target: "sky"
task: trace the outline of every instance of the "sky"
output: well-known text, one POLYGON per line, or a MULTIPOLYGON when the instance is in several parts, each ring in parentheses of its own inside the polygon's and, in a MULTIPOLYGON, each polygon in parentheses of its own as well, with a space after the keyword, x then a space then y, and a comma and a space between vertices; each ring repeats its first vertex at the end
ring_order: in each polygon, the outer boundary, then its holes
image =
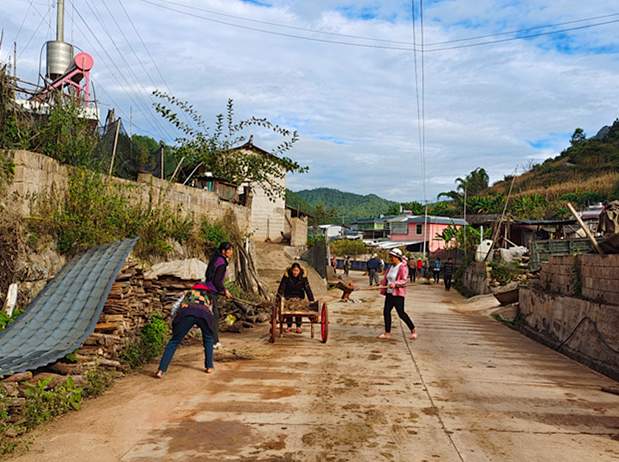
MULTIPOLYGON (((286 155, 310 169, 308 173, 287 175, 287 187, 293 191, 327 187, 364 195, 372 193, 397 202, 435 200, 439 193, 455 189, 455 180, 480 167, 488 172, 491 183, 562 152, 577 126, 590 136, 619 117, 619 5, 603 0, 414 0, 409 2, 384 0, 65 0, 65 40, 93 56, 95 63, 91 75, 103 119, 111 107, 128 131, 131 112, 134 132, 171 143, 181 134, 155 112, 153 90, 160 90, 190 103, 211 128, 217 115, 225 112, 228 99, 233 99, 236 121, 257 116, 299 133, 299 140, 286 155)), ((22 80, 37 83, 45 41, 56 39, 56 0, 3 0, 0 4, 0 27, 3 34, 0 61, 13 63, 13 43, 17 43, 17 75, 22 80)), ((283 140, 269 131, 254 130, 254 145, 272 150, 283 140)))

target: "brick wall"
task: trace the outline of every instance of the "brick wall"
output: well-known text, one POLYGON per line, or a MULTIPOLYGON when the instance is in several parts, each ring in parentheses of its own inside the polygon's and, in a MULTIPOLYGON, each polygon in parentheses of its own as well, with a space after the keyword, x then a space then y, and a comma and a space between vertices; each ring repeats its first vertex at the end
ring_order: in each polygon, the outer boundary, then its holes
POLYGON ((575 264, 579 267, 582 296, 589 299, 612 304, 619 305, 619 255, 608 255, 584 254, 578 256, 575 263, 575 257, 570 255, 562 256, 550 256, 549 261, 542 264, 538 287, 547 291, 564 295, 574 295, 575 283, 575 264))

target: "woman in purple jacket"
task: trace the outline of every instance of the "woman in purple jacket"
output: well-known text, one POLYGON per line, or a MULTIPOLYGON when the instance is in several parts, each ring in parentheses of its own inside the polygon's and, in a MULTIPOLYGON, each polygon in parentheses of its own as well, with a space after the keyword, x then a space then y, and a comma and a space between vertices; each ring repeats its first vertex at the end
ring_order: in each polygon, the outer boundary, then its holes
POLYGON ((395 306, 398 315, 406 324, 411 331, 411 340, 417 339, 417 333, 414 324, 406 312, 404 307, 405 303, 406 286, 408 275, 408 265, 406 260, 399 249, 395 247, 389 254, 391 261, 391 266, 385 274, 381 285, 386 288, 381 290, 381 294, 386 296, 383 313, 385 326, 385 332, 377 337, 383 339, 391 338, 391 312, 395 306))
POLYGON ((217 295, 222 295, 229 299, 231 298, 231 293, 224 287, 224 281, 228 264, 228 259, 233 255, 233 245, 229 242, 222 242, 217 251, 213 253, 208 264, 205 276, 205 281, 204 285, 213 293, 212 300, 212 305, 214 318, 213 327, 213 339, 216 349, 222 346, 219 342, 219 315, 217 299, 217 295))

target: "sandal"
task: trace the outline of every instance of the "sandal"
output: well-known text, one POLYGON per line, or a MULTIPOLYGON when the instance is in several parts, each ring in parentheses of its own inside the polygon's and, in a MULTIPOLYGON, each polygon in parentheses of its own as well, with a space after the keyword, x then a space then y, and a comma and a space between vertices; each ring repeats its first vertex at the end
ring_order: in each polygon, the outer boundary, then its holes
POLYGON ((291 332, 291 328, 289 327, 288 327, 284 330, 287 332, 291 332))
POLYGON ((296 331, 297 334, 299 334, 303 332, 301 328, 297 328, 296 331))
POLYGON ((155 375, 154 377, 157 379, 160 379, 164 377, 165 376, 165 372, 160 370, 158 370, 155 375))
POLYGON ((377 338, 382 339, 390 339, 391 337, 392 336, 385 334, 387 333, 384 333, 378 336, 377 337, 377 338))
POLYGON ((214 366, 213 368, 206 368, 206 373, 213 373, 215 370, 214 366))
POLYGON ((411 332, 411 340, 413 340, 417 339, 418 334, 415 332, 411 332))

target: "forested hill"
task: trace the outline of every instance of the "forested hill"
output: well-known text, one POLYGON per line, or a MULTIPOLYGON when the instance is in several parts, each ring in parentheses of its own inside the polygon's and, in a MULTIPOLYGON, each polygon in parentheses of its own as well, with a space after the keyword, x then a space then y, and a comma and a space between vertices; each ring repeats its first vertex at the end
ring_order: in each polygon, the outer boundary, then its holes
POLYGON ((320 204, 324 204, 326 209, 337 208, 339 217, 344 217, 345 223, 352 223, 358 219, 367 218, 372 218, 385 213, 389 207, 397 203, 379 197, 373 193, 365 196, 329 188, 317 188, 319 189, 297 191, 295 195, 299 197, 314 208, 320 204))

